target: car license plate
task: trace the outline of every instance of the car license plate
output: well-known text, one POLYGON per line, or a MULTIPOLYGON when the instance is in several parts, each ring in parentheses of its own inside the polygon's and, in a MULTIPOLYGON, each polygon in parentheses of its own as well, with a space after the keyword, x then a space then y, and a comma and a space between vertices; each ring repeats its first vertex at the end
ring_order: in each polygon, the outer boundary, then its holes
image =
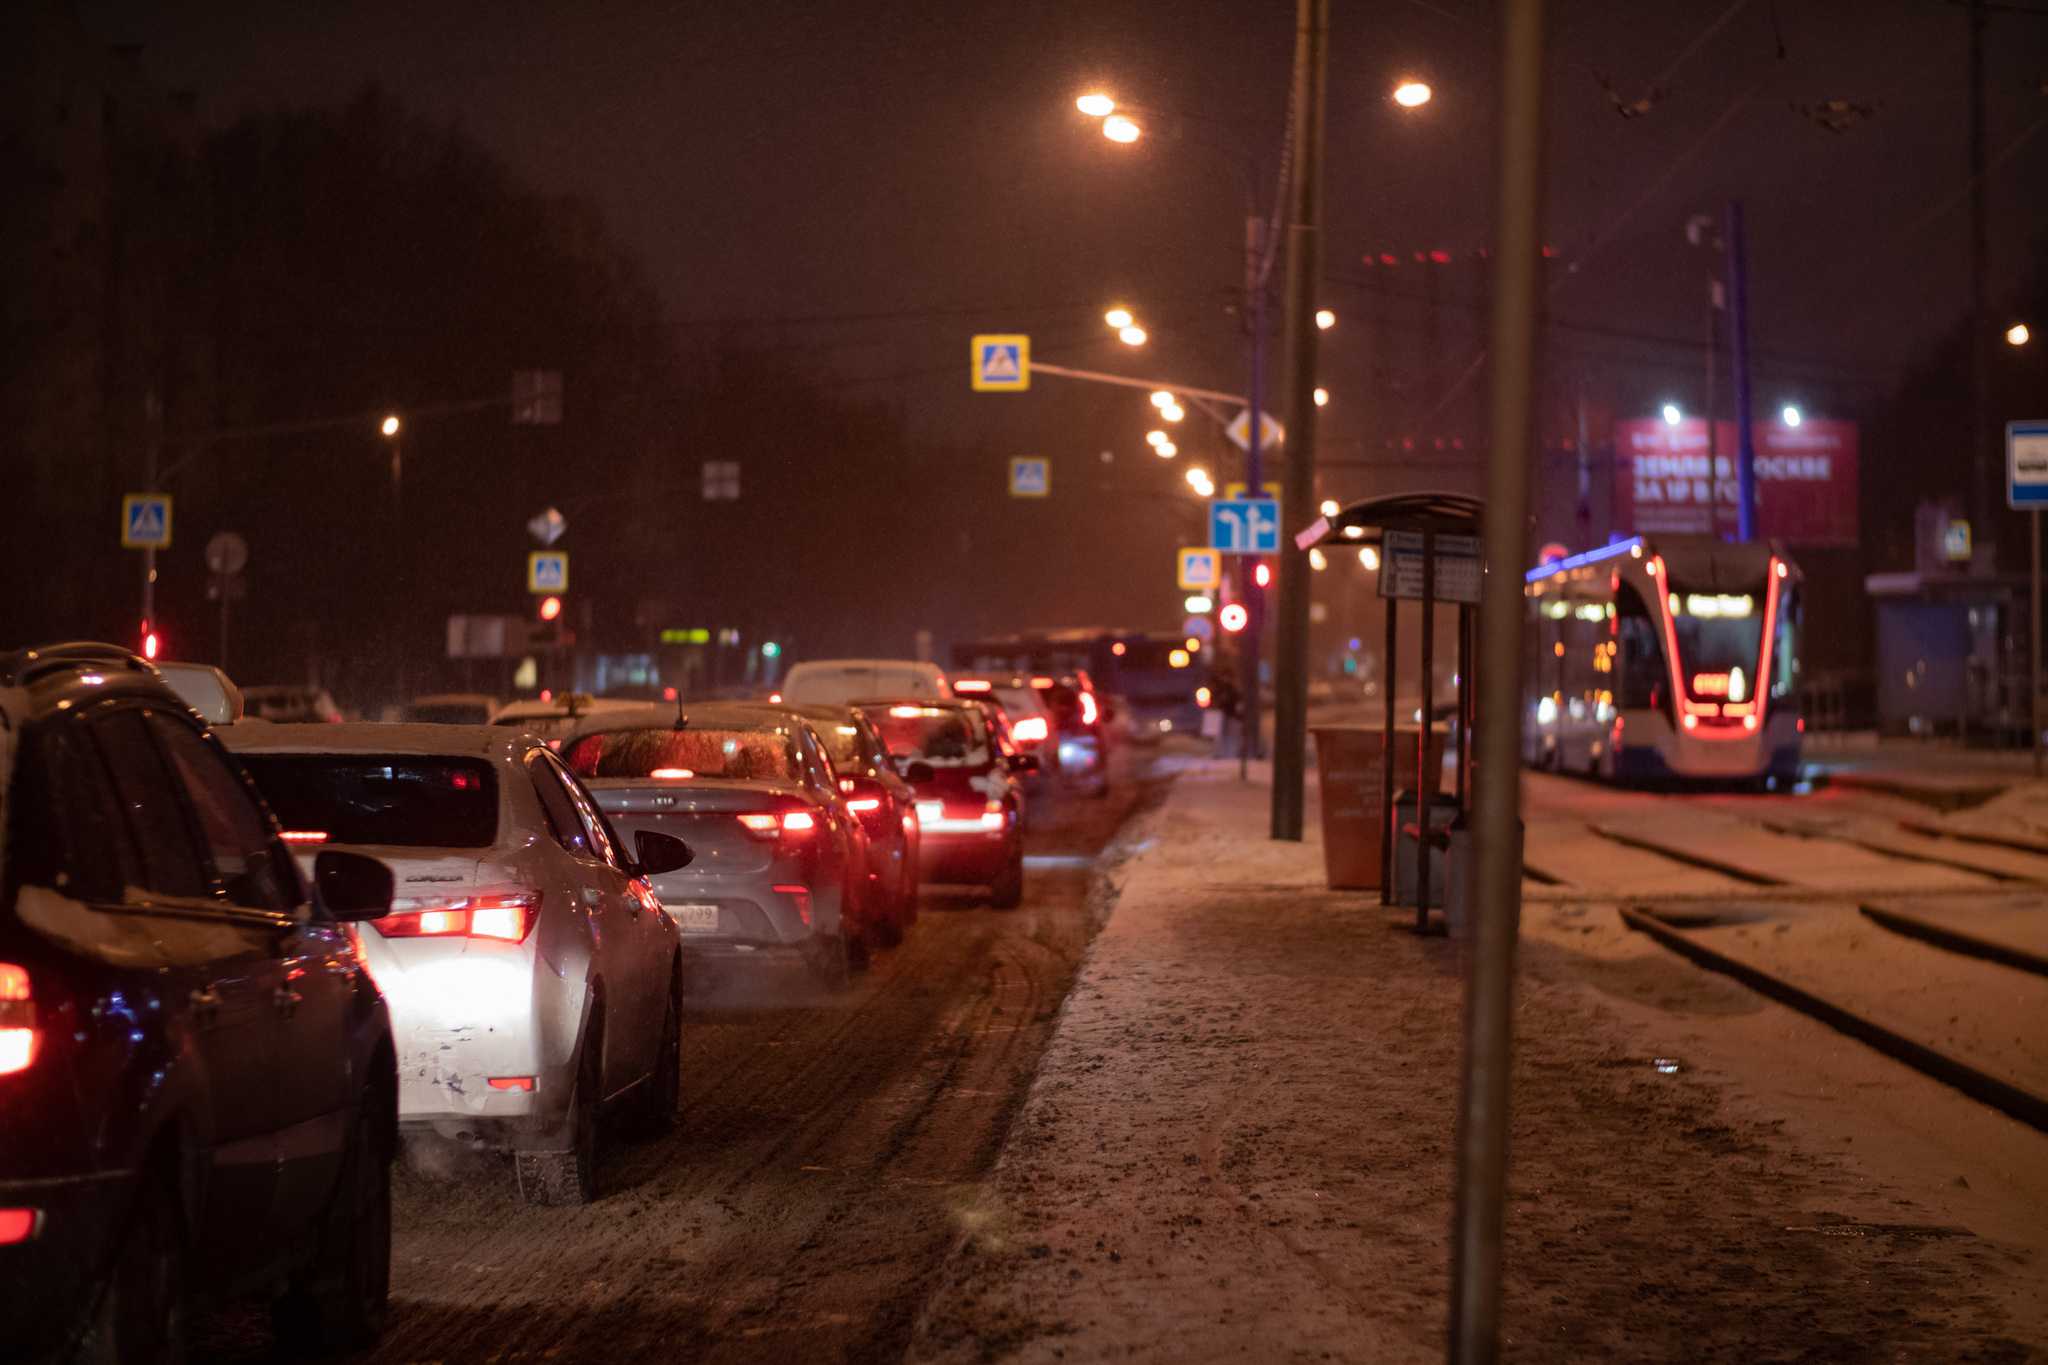
POLYGON ((717 904, 695 903, 669 903, 664 906, 677 924, 680 930, 686 933, 715 933, 718 928, 719 915, 717 904))
POLYGON ((943 805, 939 802, 917 802, 916 807, 918 819, 923 823, 930 823, 939 821, 943 815, 943 805))

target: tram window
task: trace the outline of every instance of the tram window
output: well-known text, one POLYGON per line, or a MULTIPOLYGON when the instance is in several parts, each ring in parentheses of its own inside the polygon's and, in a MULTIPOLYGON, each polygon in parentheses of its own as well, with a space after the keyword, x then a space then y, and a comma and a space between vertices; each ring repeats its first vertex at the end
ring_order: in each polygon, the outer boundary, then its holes
POLYGON ((1620 645, 1618 685, 1615 690, 1619 706, 1625 709, 1668 706, 1668 671, 1656 627, 1642 597, 1632 585, 1623 583, 1616 593, 1617 638, 1620 645))
POLYGON ((1773 646, 1773 675, 1770 692, 1773 698, 1786 696, 1795 690, 1798 665, 1796 653, 1797 624, 1800 607, 1799 592, 1795 589, 1785 594, 1781 602, 1773 646))

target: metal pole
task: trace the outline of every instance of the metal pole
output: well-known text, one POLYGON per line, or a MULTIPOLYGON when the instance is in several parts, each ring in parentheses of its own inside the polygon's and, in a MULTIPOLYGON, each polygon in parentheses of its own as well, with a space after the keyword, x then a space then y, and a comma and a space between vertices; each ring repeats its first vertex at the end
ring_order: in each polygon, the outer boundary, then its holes
POLYGON ((2031 511, 2031 592, 2030 599, 2032 619, 2030 633, 2030 706, 2031 748, 2033 752, 2034 775, 2038 780, 2043 774, 2043 756, 2041 713, 2042 621, 2043 617, 2042 602, 2041 512, 2038 507, 2031 511))
MULTIPOLYGON (((157 392, 152 388, 145 394, 145 492, 159 492, 158 481, 161 405, 157 392)), ((146 635, 156 631, 154 601, 157 575, 155 546, 148 546, 143 549, 142 615, 142 639, 137 641, 138 648, 146 648, 146 635)))
POLYGON ((1315 448, 1318 329, 1316 322, 1320 273, 1320 238, 1329 0, 1298 0, 1295 152, 1285 305, 1286 385, 1282 420, 1286 435, 1281 511, 1279 619, 1275 666, 1276 692, 1270 834, 1276 840, 1301 841, 1304 821, 1306 724, 1312 582, 1307 553, 1293 538, 1311 522, 1315 504, 1315 448))
POLYGON ((1433 708, 1435 553, 1436 532, 1425 528, 1422 537, 1422 587, 1420 629, 1418 751, 1415 783, 1417 862, 1416 932, 1427 930, 1430 901, 1429 871, 1430 837, 1432 829, 1434 787, 1440 786, 1440 772, 1434 784, 1429 761, 1430 742, 1433 736, 1433 708))
POLYGON ((1971 460, 1972 548, 1992 540, 1993 499, 1990 355, 1991 341, 1988 302, 1988 225, 1986 193, 1986 118, 1984 84, 1984 46, 1990 15, 1981 0, 1971 0, 1969 73, 1970 83, 1969 147, 1971 175, 1970 188, 1969 316, 1972 375, 1971 425, 1968 448, 1971 460))
POLYGON ((1741 201, 1730 200, 1726 208, 1728 302, 1735 411, 1738 500, 1738 540, 1748 542, 1757 539, 1753 433, 1751 427, 1751 382, 1746 289, 1746 252, 1741 201))
MULTIPOLYGON (((1263 497, 1262 441, 1263 431, 1263 367, 1265 283, 1262 272, 1264 221, 1254 215, 1247 220, 1247 277, 1248 315, 1251 334, 1247 413, 1246 497, 1263 497)), ((1248 780, 1248 764, 1260 738, 1260 633, 1263 602, 1255 580, 1255 556, 1244 554, 1237 559, 1239 596, 1248 616, 1240 636, 1241 670, 1239 714, 1240 780, 1248 780)))
MULTIPOLYGON (((1395 673, 1397 650, 1398 598, 1382 593, 1385 616, 1385 632, 1383 662, 1381 672, 1384 724, 1382 760, 1382 802, 1380 814, 1382 906, 1393 904, 1394 861, 1393 804, 1396 725, 1397 721, 1395 673)), ((1383 538, 1380 550, 1382 583, 1390 581, 1384 577, 1392 572, 1383 538)))
POLYGON ((1476 861, 1458 1124, 1447 1359, 1455 1365, 1491 1365, 1499 1357, 1499 1319, 1512 1037, 1512 997, 1520 904, 1520 744, 1522 647, 1525 601, 1521 591, 1538 333, 1543 120, 1544 8, 1542 0, 1503 0, 1493 298, 1490 341, 1491 385, 1483 544, 1493 569, 1485 574, 1480 623, 1474 837, 1476 861))

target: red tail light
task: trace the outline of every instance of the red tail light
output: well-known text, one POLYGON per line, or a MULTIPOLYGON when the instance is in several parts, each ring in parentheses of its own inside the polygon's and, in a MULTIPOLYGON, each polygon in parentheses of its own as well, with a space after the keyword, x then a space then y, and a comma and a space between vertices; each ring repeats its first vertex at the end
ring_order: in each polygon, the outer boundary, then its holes
POLYGON ((865 798, 848 801, 848 808, 856 812, 868 812, 878 810, 882 804, 878 798, 865 798))
POLYGON ((773 889, 779 893, 791 896, 795 900, 802 923, 807 926, 811 924, 810 889, 801 885, 776 885, 773 889))
POLYGON ((513 943, 523 942, 536 922, 542 897, 537 891, 415 903, 420 908, 412 908, 371 921, 384 938, 443 937, 474 937, 513 943))
POLYGON ((31 984, 26 969, 12 964, 0 963, 0 1075, 21 1071, 32 1063, 38 1049, 39 1039, 31 984))
POLYGON ((1042 717, 1027 717, 1016 722, 1012 730, 1012 736, 1018 743, 1027 743, 1043 741, 1049 737, 1049 727, 1046 719, 1042 717))
POLYGON ((740 814, 736 817, 741 825, 756 838, 773 839, 783 834, 800 837, 810 834, 817 826, 817 817, 807 808, 795 808, 774 812, 752 812, 740 814))
POLYGON ((520 1076, 516 1077, 487 1077, 487 1084, 491 1089, 512 1091, 531 1092, 535 1087, 534 1077, 529 1076, 520 1076))
POLYGON ((984 693, 992 690, 992 684, 989 680, 969 679, 956 679, 952 685, 955 693, 984 693))
POLYGON ((41 1219, 41 1211, 33 1208, 0 1208, 0 1246, 27 1241, 36 1234, 41 1219))
POLYGON ((323 843, 330 837, 326 831, 281 831, 281 837, 288 843, 298 844, 303 843, 323 843))
POLYGON ((1083 691, 1080 695, 1081 717, 1084 725, 1091 725, 1096 723, 1098 715, 1098 708, 1095 699, 1091 693, 1083 691))

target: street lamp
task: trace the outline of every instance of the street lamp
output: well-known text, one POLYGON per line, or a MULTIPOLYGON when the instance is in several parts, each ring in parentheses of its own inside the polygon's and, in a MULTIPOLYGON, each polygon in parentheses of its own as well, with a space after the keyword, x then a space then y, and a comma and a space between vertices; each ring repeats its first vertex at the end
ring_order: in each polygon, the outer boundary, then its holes
POLYGON ((1112 114, 1116 109, 1115 100, 1104 94, 1092 93, 1079 97, 1076 101, 1077 108, 1083 113, 1091 117, 1104 118, 1112 114))
POLYGON ((1803 422, 1803 415, 1797 406, 1792 404, 1785 404, 1781 414, 1784 425, 1797 428, 1803 422))
POLYGON ((1329 394, 1327 389, 1319 387, 1314 390, 1313 396, 1315 404, 1319 407, 1327 405, 1329 400, 1329 394))
POLYGON ((401 427, 400 418, 395 414, 386 416, 381 423, 381 433, 387 437, 393 437, 397 435, 401 427))
POLYGON ((2027 344, 2030 338, 2029 328, 2023 323, 2017 323, 2007 330, 2006 339, 2012 346, 2021 346, 2027 344))
POLYGON ((1103 121, 1103 135, 1111 141, 1126 144, 1133 143, 1140 137, 1141 131, 1138 125, 1124 116, 1113 114, 1103 121))
POLYGON ((1667 425, 1675 427, 1682 421, 1682 412, 1676 403, 1665 403, 1662 408, 1662 416, 1667 425))
POLYGON ((1432 95, 1431 89, 1427 84, 1416 81, 1408 81, 1398 86, 1393 93, 1394 100, 1400 105, 1410 108, 1417 107, 1429 101, 1432 95))
POLYGON ((1132 325, 1122 327, 1118 333, 1119 338, 1127 345, 1137 346, 1144 344, 1147 339, 1147 334, 1142 328, 1132 325))
POLYGON ((1104 316, 1107 325, 1116 329, 1123 329, 1133 325, 1134 318, 1130 311, 1120 307, 1109 310, 1104 316))
POLYGON ((1324 309, 1317 312, 1315 316, 1316 325, 1320 329, 1326 330, 1334 326, 1336 318, 1332 310, 1324 309))

